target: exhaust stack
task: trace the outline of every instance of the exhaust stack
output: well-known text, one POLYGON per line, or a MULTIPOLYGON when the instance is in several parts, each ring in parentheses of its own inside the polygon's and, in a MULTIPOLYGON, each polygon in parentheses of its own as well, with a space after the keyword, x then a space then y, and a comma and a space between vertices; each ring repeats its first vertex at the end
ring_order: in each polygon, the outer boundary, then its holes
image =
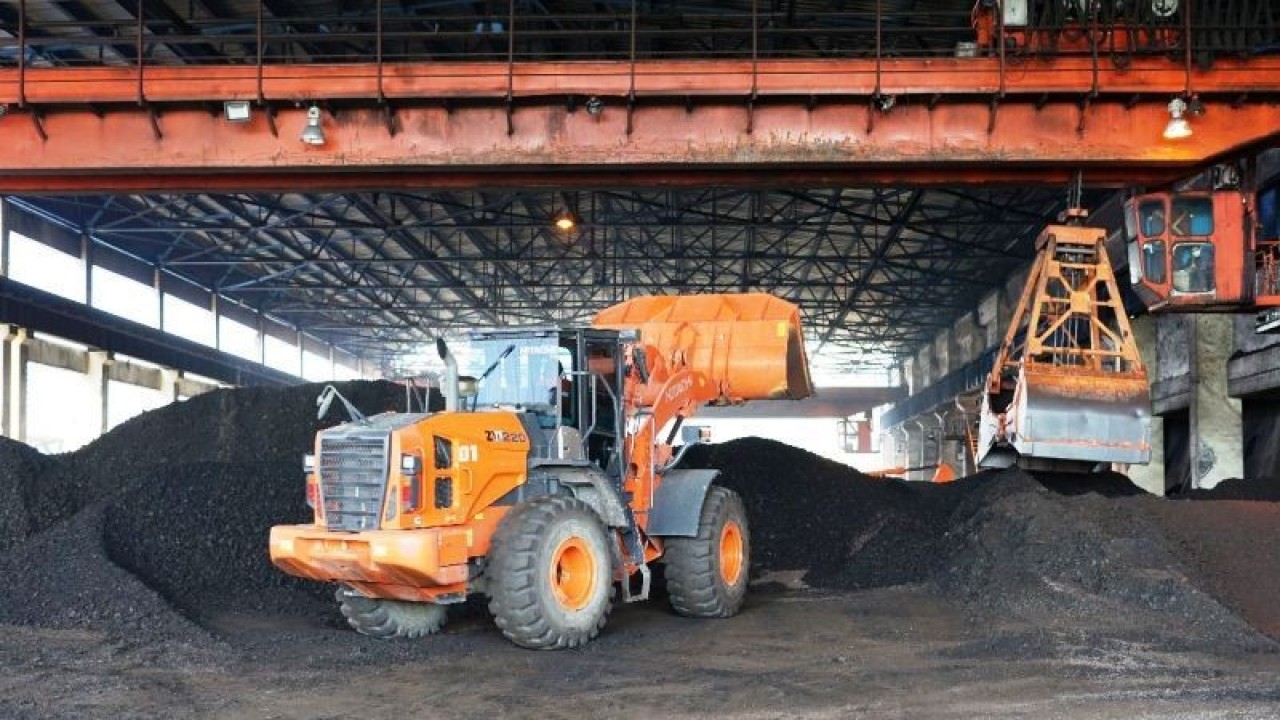
POLYGON ((445 409, 450 412, 457 411, 459 407, 458 366, 455 358, 450 351, 444 339, 437 337, 436 342, 437 353, 445 365, 445 371, 441 383, 441 391, 445 400, 445 409))

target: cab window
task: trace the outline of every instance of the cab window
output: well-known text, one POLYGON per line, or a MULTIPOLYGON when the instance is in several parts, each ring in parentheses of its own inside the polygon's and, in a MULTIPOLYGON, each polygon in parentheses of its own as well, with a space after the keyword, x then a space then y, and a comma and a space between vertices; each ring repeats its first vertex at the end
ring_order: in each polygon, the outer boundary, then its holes
POLYGON ((1208 243, 1178 243, 1173 250, 1173 289, 1180 292, 1195 293, 1213 292, 1215 286, 1214 279, 1214 247, 1208 243))
POLYGON ((1212 202, 1209 198, 1199 197, 1195 198, 1175 198, 1172 205, 1172 218, 1170 222, 1170 229, 1175 236, 1207 236, 1212 234, 1214 229, 1212 202))
POLYGON ((1166 223, 1165 216, 1165 208, 1163 200, 1154 200, 1141 203, 1139 211, 1141 232, 1144 237, 1154 237, 1164 235, 1166 223))
POLYGON ((1153 284, 1163 284, 1166 280, 1165 266, 1166 267, 1165 243, 1162 239, 1158 241, 1148 241, 1142 245, 1142 275, 1153 284))

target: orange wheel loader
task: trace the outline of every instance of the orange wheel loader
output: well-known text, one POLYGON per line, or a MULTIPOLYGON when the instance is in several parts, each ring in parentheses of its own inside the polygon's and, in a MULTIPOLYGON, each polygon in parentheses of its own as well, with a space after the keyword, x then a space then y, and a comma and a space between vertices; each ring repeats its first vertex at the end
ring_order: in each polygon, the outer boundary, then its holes
POLYGON ((307 498, 314 511, 314 523, 272 527, 269 550, 274 565, 292 575, 337 584, 337 602, 352 628, 379 638, 422 636, 440 630, 449 605, 481 592, 502 633, 519 646, 537 649, 570 648, 592 640, 603 627, 617 588, 624 602, 648 598, 651 562, 663 561, 670 602, 677 613, 693 617, 728 617, 740 610, 749 577, 750 535, 743 503, 734 492, 714 485, 716 471, 678 468, 683 452, 703 438, 700 429, 683 423, 702 405, 806 397, 812 390, 796 306, 764 294, 638 297, 600 312, 590 328, 477 331, 458 353, 437 342, 446 369, 441 382, 447 409, 436 413, 384 413, 320 431, 307 466, 307 498))

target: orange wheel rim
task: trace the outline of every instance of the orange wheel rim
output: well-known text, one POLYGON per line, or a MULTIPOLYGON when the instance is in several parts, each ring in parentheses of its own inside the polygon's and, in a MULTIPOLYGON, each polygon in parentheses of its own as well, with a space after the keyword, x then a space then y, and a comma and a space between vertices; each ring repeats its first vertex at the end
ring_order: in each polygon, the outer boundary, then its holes
POLYGON ((735 585, 739 580, 743 572, 745 550, 743 537, 741 528, 737 522, 729 521, 723 527, 720 540, 720 573, 723 580, 727 585, 735 585))
POLYGON ((596 585, 596 558, 580 537, 569 537, 560 543, 553 554, 551 566, 551 586, 557 601, 561 606, 573 610, 580 610, 589 603, 596 585))

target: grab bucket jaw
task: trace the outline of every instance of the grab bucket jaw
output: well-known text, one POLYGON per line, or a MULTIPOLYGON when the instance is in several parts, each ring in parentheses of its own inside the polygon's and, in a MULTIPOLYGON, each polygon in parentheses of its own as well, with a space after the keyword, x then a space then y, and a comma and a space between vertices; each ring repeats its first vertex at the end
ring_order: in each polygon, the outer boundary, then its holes
POLYGON ((981 454, 979 466, 995 468, 1011 466, 1018 456, 1071 462, 1145 464, 1151 458, 1150 402, 1149 385, 1144 371, 1123 374, 1084 372, 1077 368, 1062 367, 1030 368, 1024 366, 1020 372, 1017 392, 1002 417, 984 408, 979 444, 981 454), (999 423, 1003 421, 1005 441, 999 442, 999 423))

